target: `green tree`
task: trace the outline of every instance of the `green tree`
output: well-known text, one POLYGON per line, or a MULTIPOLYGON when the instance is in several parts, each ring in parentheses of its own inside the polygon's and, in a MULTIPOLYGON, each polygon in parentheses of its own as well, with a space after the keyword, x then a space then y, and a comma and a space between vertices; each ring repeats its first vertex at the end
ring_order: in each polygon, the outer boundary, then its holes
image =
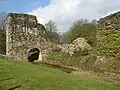
POLYGON ((84 19, 86 20, 83 19, 75 21, 68 31, 64 34, 64 42, 70 43, 74 40, 79 37, 83 37, 83 38, 87 39, 88 43, 93 46, 95 45, 96 37, 96 22, 95 21, 89 22, 87 21, 89 20, 84 19), (67 36, 67 40, 65 39, 67 36))

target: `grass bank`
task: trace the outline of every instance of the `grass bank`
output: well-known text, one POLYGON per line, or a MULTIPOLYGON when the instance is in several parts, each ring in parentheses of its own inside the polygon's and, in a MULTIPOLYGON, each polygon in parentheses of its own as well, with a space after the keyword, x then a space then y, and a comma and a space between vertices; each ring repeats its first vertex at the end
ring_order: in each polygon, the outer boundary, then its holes
POLYGON ((3 59, 0 59, 0 90, 7 90, 13 88, 17 88, 14 90, 120 90, 120 87, 115 86, 112 84, 107 83, 105 82, 94 80, 86 76, 74 76, 70 74, 63 72, 57 69, 54 69, 48 68, 44 66, 36 65, 23 61, 11 61, 3 59))

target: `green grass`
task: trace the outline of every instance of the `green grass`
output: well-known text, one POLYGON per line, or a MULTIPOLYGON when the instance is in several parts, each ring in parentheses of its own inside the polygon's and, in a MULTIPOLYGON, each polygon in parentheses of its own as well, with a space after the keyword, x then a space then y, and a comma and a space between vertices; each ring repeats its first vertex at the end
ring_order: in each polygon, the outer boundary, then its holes
POLYGON ((21 61, 11 61, 3 59, 0 59, 0 90, 7 90, 18 85, 21 85, 21 87, 14 89, 17 90, 120 90, 120 88, 108 83, 100 81, 94 80, 88 77, 79 76, 72 76, 72 75, 61 71, 57 69, 48 68, 43 66, 31 64, 27 62, 21 61))
POLYGON ((49 53, 47 57, 48 60, 52 60, 59 61, 64 65, 69 66, 80 67, 80 63, 81 65, 80 61, 82 61, 82 55, 81 57, 79 53, 79 56, 76 56, 75 54, 71 56, 69 54, 61 52, 51 52, 53 53, 49 53))
POLYGON ((93 65, 95 62, 97 58, 95 57, 97 56, 91 55, 84 55, 85 51, 84 53, 80 52, 75 52, 71 57, 70 54, 62 52, 54 51, 50 53, 47 55, 47 60, 51 60, 58 61, 63 65, 68 66, 79 68, 85 70, 92 70, 93 69, 93 65))

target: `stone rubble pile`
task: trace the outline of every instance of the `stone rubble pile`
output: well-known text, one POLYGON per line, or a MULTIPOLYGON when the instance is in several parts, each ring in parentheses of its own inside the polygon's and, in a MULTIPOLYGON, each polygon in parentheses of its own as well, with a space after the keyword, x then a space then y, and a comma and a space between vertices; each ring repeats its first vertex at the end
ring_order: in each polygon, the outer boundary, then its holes
POLYGON ((86 52, 86 54, 90 54, 88 53, 92 50, 91 49, 90 45, 86 42, 88 41, 83 38, 78 38, 71 43, 72 44, 67 44, 59 45, 58 47, 62 52, 69 53, 71 55, 72 55, 76 52, 84 52, 82 53, 86 52))

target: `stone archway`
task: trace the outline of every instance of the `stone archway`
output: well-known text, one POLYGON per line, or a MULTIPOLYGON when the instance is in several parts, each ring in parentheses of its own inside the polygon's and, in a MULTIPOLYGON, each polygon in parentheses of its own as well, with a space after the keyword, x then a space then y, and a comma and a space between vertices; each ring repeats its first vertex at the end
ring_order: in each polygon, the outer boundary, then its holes
POLYGON ((42 56, 40 50, 37 48, 32 48, 34 49, 30 49, 30 51, 28 53, 28 62, 33 62, 37 60, 41 60, 40 61, 42 60, 42 56))

